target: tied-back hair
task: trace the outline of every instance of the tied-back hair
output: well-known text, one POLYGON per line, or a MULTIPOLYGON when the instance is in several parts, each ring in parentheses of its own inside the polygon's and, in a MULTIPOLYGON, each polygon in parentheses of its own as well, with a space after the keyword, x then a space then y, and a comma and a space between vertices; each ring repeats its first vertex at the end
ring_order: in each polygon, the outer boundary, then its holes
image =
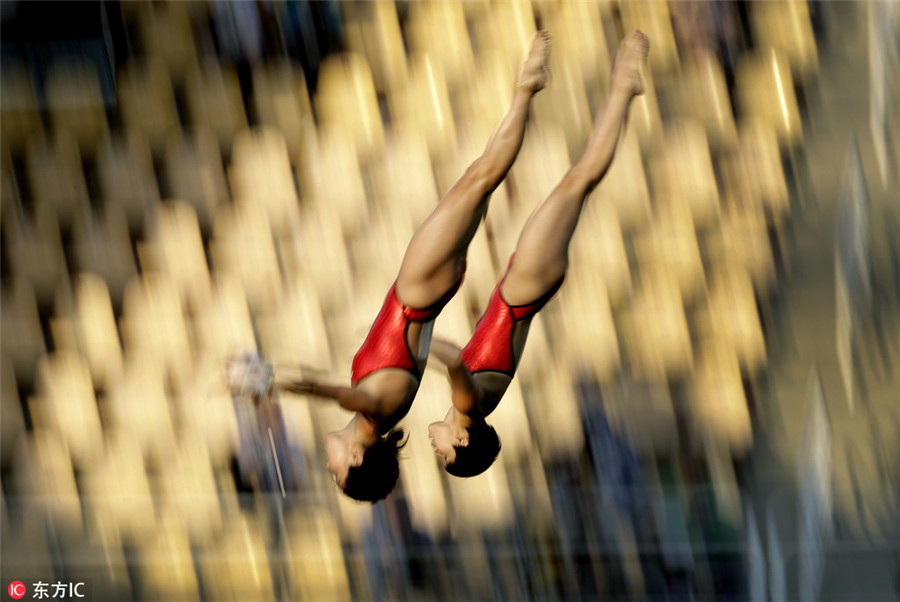
POLYGON ((391 431, 364 452, 362 463, 358 466, 351 467, 348 473, 343 490, 346 495, 358 501, 373 503, 385 498, 394 489, 399 477, 399 451, 406 445, 403 428, 391 431))
POLYGON ((499 454, 501 447, 499 437, 495 429, 483 420, 477 420, 468 427, 468 445, 455 447, 456 457, 455 461, 451 464, 446 465, 445 469, 450 474, 457 477, 473 477, 486 471, 493 463, 499 454))

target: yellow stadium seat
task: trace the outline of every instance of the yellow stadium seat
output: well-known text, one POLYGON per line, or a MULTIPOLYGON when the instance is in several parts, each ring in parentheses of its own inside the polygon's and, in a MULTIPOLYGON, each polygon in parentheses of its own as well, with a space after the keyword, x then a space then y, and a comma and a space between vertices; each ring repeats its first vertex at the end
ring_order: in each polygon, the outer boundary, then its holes
POLYGON ((621 338, 626 349, 632 372, 638 379, 651 382, 663 382, 681 379, 690 374, 693 367, 693 357, 690 335, 677 277, 659 266, 644 266, 634 299, 623 315, 621 338))
POLYGON ((190 136, 185 137, 179 136, 174 137, 167 143, 165 155, 166 179, 170 191, 173 198, 188 202, 194 209, 202 233, 207 234, 211 232, 215 214, 219 207, 229 201, 229 190, 218 142, 215 135, 212 131, 200 127, 194 129, 190 136))
POLYGON ((133 350, 143 352, 148 361, 156 363, 163 371, 167 384, 177 390, 187 381, 192 368, 192 352, 190 340, 177 287, 169 275, 159 272, 147 272, 131 279, 126 286, 120 327, 126 356, 133 350))
POLYGON ((696 230, 702 230, 715 223, 720 213, 718 186, 706 134, 701 124, 691 118, 672 122, 666 126, 664 146, 652 164, 651 170, 655 195, 661 208, 678 212, 683 207, 688 207, 696 230))
POLYGON ((726 263, 721 263, 711 270, 709 281, 710 287, 708 303, 698 322, 708 334, 729 343, 736 353, 742 366, 752 374, 757 373, 766 363, 766 347, 754 293, 752 280, 744 266, 726 263))
POLYGON ((711 148, 715 150, 732 150, 737 142, 737 135, 731 103, 724 73, 717 57, 712 52, 704 51, 684 65, 681 76, 683 82, 678 86, 679 98, 679 114, 696 119, 703 124, 711 148))
POLYGON ((656 221, 645 231, 637 235, 634 241, 635 254, 641 270, 649 266, 655 266, 675 276, 679 284, 681 296, 685 303, 690 304, 697 300, 704 291, 705 285, 703 261, 692 220, 688 210, 682 212, 672 211, 660 213, 656 221))
POLYGON ((107 418, 113 432, 127 437, 138 444, 145 463, 152 466, 163 466, 172 456, 175 443, 175 434, 161 367, 150 361, 142 351, 132 351, 125 359, 123 371, 108 390, 104 407, 108 413, 107 418))
POLYGON ((524 143, 517 159, 510 172, 516 191, 516 204, 512 206, 512 215, 503 232, 495 232, 498 256, 505 260, 515 248, 515 244, 522 227, 534 208, 552 192, 572 164, 568 153, 564 131, 555 124, 533 123, 526 133, 524 143))
POLYGON ((4 133, 2 144, 0 148, 0 184, 0 213, 6 215, 20 204, 21 200, 18 189, 15 172, 10 151, 4 133))
POLYGON ((548 369, 546 377, 535 383, 535 389, 530 397, 529 412, 534 428, 535 439, 539 445, 540 457, 543 462, 570 461, 578 457, 584 450, 585 442, 580 403, 573 381, 573 374, 581 375, 584 364, 575 351, 574 364, 570 363, 569 358, 573 351, 571 347, 565 347, 565 353, 560 355, 556 364, 548 369))
POLYGON ((136 551, 141 596, 148 599, 177 599, 187 601, 200 600, 197 578, 189 539, 184 525, 180 518, 172 512, 164 514, 158 522, 159 530, 146 540, 139 541, 136 551))
POLYGON ((253 324, 245 294, 240 281, 234 274, 220 273, 214 276, 211 299, 204 307, 202 312, 195 313, 191 319, 191 330, 198 357, 222 359, 256 347, 253 324))
POLYGON ((612 63, 612 58, 609 53, 604 28, 603 10, 599 3, 577 2, 558 2, 545 18, 543 25, 553 35, 553 44, 550 61, 551 73, 556 73, 557 67, 567 64, 576 65, 580 68, 582 81, 593 99, 598 91, 608 89, 608 80, 612 63))
POLYGON ((794 148, 803 142, 803 128, 793 84, 789 61, 781 52, 773 48, 743 54, 736 68, 736 84, 738 103, 742 115, 746 117, 755 117, 774 127, 778 136, 779 145, 783 148, 794 148))
POLYGON ((570 157, 577 157, 583 149, 585 141, 592 127, 592 118, 588 95, 581 72, 576 63, 570 62, 553 67, 552 79, 547 88, 539 93, 532 102, 537 123, 552 123, 554 127, 559 127, 565 134, 567 149, 570 157))
POLYGON ((209 600, 256 600, 260 602, 275 600, 274 587, 259 517, 249 513, 236 512, 233 516, 229 516, 222 537, 200 552, 199 567, 203 591, 209 600))
MULTIPOLYGON (((353 145, 353 139, 341 128, 330 126, 320 128, 314 151, 304 163, 300 172, 300 180, 305 210, 318 214, 325 212, 332 212, 339 218, 343 234, 350 238, 362 232, 368 227, 369 217, 365 181, 353 145)), ((388 146, 382 161, 388 161, 391 152, 388 146)), ((415 170, 409 167, 405 175, 416 174, 415 170)))
POLYGON ((533 4, 528 0, 523 1, 504 1, 484 3, 483 7, 475 7, 476 3, 465 3, 472 16, 475 41, 474 39, 473 46, 478 49, 479 54, 489 50, 498 52, 507 63, 513 74, 518 74, 523 60, 526 56, 536 30, 533 4))
MULTIPOLYGON (((215 471, 230 471, 230 464, 235 455, 239 436, 234 404, 225 376, 225 359, 229 356, 208 354, 204 357, 199 357, 193 366, 192 374, 173 400, 173 418, 178 425, 182 437, 194 438, 202 445, 215 471)), ((222 490, 223 497, 227 496, 227 491, 222 490)), ((243 347, 241 352, 253 347, 243 347)))
POLYGON ((14 367, 11 360, 4 353, 0 360, 0 412, 0 457, 4 468, 9 467, 10 459, 14 450, 14 445, 19 437, 25 432, 25 423, 21 405, 14 367))
POLYGON ((279 58, 267 64, 256 67, 253 71, 253 104, 258 124, 277 128, 285 138, 291 160, 299 167, 303 165, 299 159, 306 139, 314 136, 316 127, 304 73, 301 64, 279 58))
POLYGON ((32 287, 35 298, 40 306, 46 308, 51 307, 58 284, 68 279, 68 271, 59 226, 55 212, 45 203, 40 203, 34 209, 33 215, 22 215, 16 207, 4 220, 5 251, 11 274, 26 279, 32 287))
POLYGON ((251 311, 256 311, 273 305, 282 295, 283 283, 270 222, 265 212, 255 211, 250 208, 232 207, 227 205, 220 208, 215 219, 213 240, 209 244, 213 270, 217 272, 225 271, 235 275, 241 279, 251 311))
POLYGON ((359 237, 351 240, 356 282, 366 279, 383 282, 386 292, 391 283, 395 280, 410 240, 414 233, 414 225, 409 215, 404 212, 385 210, 379 210, 372 222, 365 238, 359 237))
MULTIPOLYGON (((533 436, 526 409, 520 380, 514 380, 510 385, 504 396, 503 401, 491 415, 488 420, 494 427, 502 441, 503 449, 503 454, 495 465, 506 463, 514 464, 523 462, 531 451, 533 443, 533 436)), ((539 343, 533 339, 530 347, 533 352, 539 343)))
POLYGON ((780 2, 770 2, 758 3, 751 6, 750 15, 751 27, 756 45, 761 48, 773 48, 782 53, 788 61, 792 72, 799 82, 805 81, 815 74, 818 68, 818 54, 807 2, 798 0, 785 0, 780 2))
POLYGON ((73 241, 72 245, 75 265, 78 273, 91 273, 100 277, 105 283, 114 308, 121 307, 126 284, 130 278, 137 274, 137 266, 134 254, 126 216, 120 206, 110 202, 99 216, 86 206, 76 217, 73 229, 73 241))
POLYGON ((131 62, 119 74, 117 90, 122 122, 126 131, 137 130, 146 138, 155 154, 162 154, 166 143, 172 136, 181 132, 170 73, 163 61, 151 59, 140 62, 131 62))
POLYGON ((352 282, 350 263, 350 250, 342 233, 340 218, 335 207, 323 204, 305 215, 296 235, 279 237, 277 242, 279 254, 282 259, 287 280, 301 274, 316 284, 316 289, 321 306, 326 313, 342 308, 350 303, 352 282))
POLYGON ((396 5, 393 0, 379 0, 374 2, 361 3, 356 5, 342 4, 344 11, 344 28, 349 50, 367 57, 371 67, 375 88, 380 93, 388 94, 397 86, 405 84, 407 76, 407 61, 405 44, 396 5), (354 8, 351 15, 350 6, 354 8))
POLYGON ((274 231, 278 233, 288 232, 298 221, 298 195, 284 138, 279 131, 271 127, 260 127, 248 130, 242 130, 235 136, 229 173, 232 194, 236 207, 245 212, 264 210, 274 231))
POLYGON ((57 58, 48 68, 44 85, 48 112, 54 133, 68 131, 74 136, 79 147, 88 154, 93 154, 97 147, 109 138, 109 126, 107 122, 105 105, 96 68, 93 63, 78 57, 57 58))
POLYGON ((79 273, 73 280, 72 301, 63 304, 57 303, 57 314, 71 320, 76 340, 77 349, 81 352, 88 364, 95 389, 108 391, 112 381, 121 376, 123 361, 120 341, 109 291, 105 282, 99 275, 91 273, 79 273))
POLYGON ((390 99, 391 119, 402 127, 416 129, 424 134, 432 157, 437 160, 453 152, 457 146, 457 128, 448 84, 440 61, 430 54, 415 53, 410 56, 408 81, 406 85, 396 88, 390 99))
POLYGON ((37 511, 43 517, 48 516, 62 535, 81 535, 84 525, 82 514, 83 509, 73 468, 72 458, 66 441, 58 433, 42 428, 35 428, 32 432, 18 441, 14 462, 14 477, 19 490, 23 493, 32 509, 37 511))
POLYGON ((219 148, 227 155, 230 151, 232 142, 237 132, 248 127, 247 117, 237 73, 233 67, 220 65, 216 59, 210 58, 188 65, 185 90, 191 126, 196 127, 200 126, 213 132, 218 141, 219 148))
MULTIPOLYGON (((448 479, 451 504, 451 521, 456 527, 457 538, 464 533, 497 532, 510 527, 514 521, 515 513, 504 461, 502 455, 488 470, 480 475, 466 479, 454 478, 448 479)), ((500 419, 493 414, 494 420, 490 422, 497 428, 500 424, 500 419)), ((505 447, 500 454, 507 454, 505 447)), ((505 441, 501 435, 501 441, 505 445, 505 441)))
POLYGON ((102 454, 102 427, 88 364, 78 352, 70 350, 59 350, 38 359, 37 367, 36 394, 29 404, 33 423, 36 427, 52 431, 66 443, 71 453, 73 464, 78 468, 89 468, 102 454))
POLYGON ((220 500, 217 492, 214 472, 206 442, 189 432, 182 432, 173 459, 163 467, 159 481, 159 492, 161 499, 161 509, 163 514, 170 512, 182 521, 191 540, 199 545, 209 545, 221 534, 226 522, 223 518, 220 500))
POLYGON ((566 358, 566 364, 577 374, 589 374, 599 382, 606 382, 615 376, 620 365, 620 350, 609 298, 599 270, 581 262, 578 267, 572 266, 567 277, 567 283, 560 293, 558 313, 560 317, 554 332, 559 338, 557 351, 566 358))
POLYGON ((704 341, 698 354, 696 369, 690 387, 691 411, 696 431, 703 436, 712 438, 730 447, 733 454, 741 456, 752 446, 752 427, 743 387, 738 359, 733 349, 726 343, 715 338, 709 338, 704 341))
MULTIPOLYGON (((460 291, 462 300, 468 303, 470 307, 476 307, 480 310, 486 307, 501 276, 497 269, 492 255, 486 227, 481 227, 476 232, 474 237, 469 246, 467 257, 467 264, 465 277, 460 291)), ((501 267, 505 269, 505 262, 501 267)))
POLYGON ((3 357, 8 358, 18 383, 31 384, 34 382, 36 360, 47 351, 34 290, 29 281, 21 276, 13 277, 9 285, 4 285, 2 293, 2 311, 0 311, 0 322, 3 335, 0 339, 3 357))
POLYGON ((779 225, 786 219, 790 209, 790 199, 780 154, 776 132, 772 125, 759 118, 750 118, 743 121, 739 129, 740 139, 740 154, 750 187, 753 200, 759 203, 770 222, 779 225))
MULTIPOLYGON (((630 297, 632 292, 632 281, 625 241, 616 210, 608 205, 604 205, 604 199, 596 198, 588 201, 583 211, 580 222, 571 243, 570 254, 570 269, 574 271, 570 281, 580 282, 574 274, 586 276, 592 284, 601 285, 598 295, 608 295, 611 305, 618 307, 630 297)), ((580 289, 589 293, 589 286, 580 289)))
POLYGON ((719 223, 706 238, 706 247, 708 255, 727 262, 733 262, 744 267, 749 273, 756 289, 762 297, 766 295, 775 287, 775 267, 764 215, 752 211, 730 211, 723 215, 719 223))
POLYGON ((30 73, 26 64, 9 62, 4 64, 0 78, 0 130, 4 147, 8 145, 11 151, 18 152, 24 149, 27 142, 33 139, 41 139, 45 136, 38 103, 30 73))
POLYGON ((450 406, 450 392, 445 369, 437 364, 423 381, 416 402, 402 424, 409 431, 409 438, 403 453, 404 457, 400 464, 403 491, 409 506, 410 518, 414 527, 429 535, 432 539, 438 540, 449 532, 448 501, 443 493, 442 472, 428 438, 428 424, 444 418, 450 406))
POLYGON ((192 5, 201 3, 140 3, 135 10, 137 29, 143 53, 164 64, 173 75, 176 81, 181 81, 185 76, 191 63, 196 61, 197 53, 195 46, 191 16, 192 5))
POLYGON ((430 55, 436 61, 445 77, 447 87, 454 91, 468 85, 469 79, 474 70, 474 57, 467 26, 463 3, 457 0, 444 2, 419 2, 411 4, 405 31, 408 39, 411 53, 430 55))
POLYGON ((410 214, 413 224, 418 226, 425 221, 439 201, 439 194, 433 175, 426 136, 415 126, 395 124, 395 129, 387 136, 384 155, 372 171, 372 186, 376 205, 383 210, 390 212, 401 212, 410 214))
POLYGON ((292 512, 286 518, 286 541, 289 557, 287 568, 290 589, 293 599, 303 602, 319 601, 323 602, 348 600, 351 596, 351 584, 343 551, 341 537, 337 522, 327 507, 313 507, 301 512, 292 512))
POLYGON ((150 484, 138 442, 125 433, 115 433, 107 438, 104 453, 84 477, 87 511, 94 520, 118 531, 126 542, 136 542, 153 535, 156 531, 156 520, 155 507, 150 484))
POLYGON ((209 268, 196 214, 192 206, 185 202, 176 200, 159 205, 151 220, 147 222, 144 236, 146 253, 142 260, 142 269, 164 272, 169 276, 177 289, 182 305, 189 310, 199 314, 210 300, 211 288, 209 268))
POLYGON ((307 278, 295 277, 287 284, 284 296, 272 311, 259 314, 257 320, 261 350, 266 357, 277 364, 308 366, 327 371, 331 369, 331 353, 326 325, 318 299, 315 286, 307 278))
POLYGON ((153 210, 160 201, 160 196, 153 165, 153 160, 149 144, 145 136, 140 131, 132 131, 128 135, 115 137, 109 143, 102 146, 98 153, 97 162, 101 191, 106 206, 115 205, 123 211, 128 223, 129 230, 134 233, 141 232, 147 212, 153 210))
POLYGON ((586 214, 606 205, 613 205, 622 230, 628 232, 639 230, 648 225, 652 215, 650 195, 639 143, 636 125, 632 122, 624 131, 612 163, 585 208, 586 214))
POLYGON ((88 190, 77 140, 67 132, 59 132, 51 141, 38 139, 30 141, 26 153, 26 168, 29 187, 33 201, 37 203, 44 204, 56 214, 60 227, 66 232, 71 226, 72 219, 79 206, 88 202, 88 190))
POLYGON ((347 132, 353 139, 356 150, 362 164, 366 164, 380 153, 384 142, 384 130, 370 68, 364 57, 351 53, 326 56, 320 66, 315 104, 320 124, 345 128, 347 132))

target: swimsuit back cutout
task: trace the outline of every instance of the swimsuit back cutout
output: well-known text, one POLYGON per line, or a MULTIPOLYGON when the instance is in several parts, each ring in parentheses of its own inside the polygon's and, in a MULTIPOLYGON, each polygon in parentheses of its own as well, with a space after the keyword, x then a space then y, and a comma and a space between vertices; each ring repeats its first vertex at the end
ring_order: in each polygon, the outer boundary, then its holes
POLYGON ((514 377, 516 362, 513 339, 516 323, 532 317, 542 309, 561 287, 563 279, 559 280, 549 291, 530 304, 515 306, 511 306, 502 297, 501 290, 505 275, 496 288, 485 312, 477 324, 473 336, 460 354, 460 360, 472 374, 487 371, 499 372, 514 377))
POLYGON ((426 323, 435 319, 461 286, 463 273, 455 285, 435 303, 424 309, 413 308, 405 305, 398 299, 396 292, 396 283, 391 287, 366 339, 354 357, 352 364, 351 382, 354 387, 362 380, 374 372, 388 368, 399 368, 411 373, 418 379, 422 378, 415 355, 409 347, 407 333, 410 323, 426 323))

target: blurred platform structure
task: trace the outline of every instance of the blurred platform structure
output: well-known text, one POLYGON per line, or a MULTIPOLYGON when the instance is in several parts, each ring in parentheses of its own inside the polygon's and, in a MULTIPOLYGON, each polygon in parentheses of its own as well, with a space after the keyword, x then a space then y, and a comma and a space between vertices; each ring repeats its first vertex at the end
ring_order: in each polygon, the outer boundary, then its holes
POLYGON ((888 600, 900 596, 900 122, 900 1, 790 1, 737 3, 621 0, 213 2, 0 3, 2 299, 0 399, 0 528, 3 581, 87 582, 92 599, 267 600, 888 600), (534 323, 518 377, 492 419, 504 444, 499 461, 484 475, 463 481, 445 475, 428 444, 426 426, 446 413, 450 390, 440 369, 428 369, 414 407, 401 425, 409 432, 397 491, 377 506, 353 504, 338 493, 326 470, 321 438, 347 418, 331 405, 287 394, 263 408, 233 403, 222 372, 224 358, 252 349, 280 364, 309 366, 343 381, 415 228, 483 146, 507 103, 527 43, 540 24, 554 35, 550 86, 536 98, 524 146, 471 248, 465 286, 436 322, 437 334, 464 345, 530 211, 567 170, 608 87, 609 62, 624 31, 641 27, 652 40, 648 93, 636 101, 613 168, 588 202, 574 243, 568 284, 534 323))

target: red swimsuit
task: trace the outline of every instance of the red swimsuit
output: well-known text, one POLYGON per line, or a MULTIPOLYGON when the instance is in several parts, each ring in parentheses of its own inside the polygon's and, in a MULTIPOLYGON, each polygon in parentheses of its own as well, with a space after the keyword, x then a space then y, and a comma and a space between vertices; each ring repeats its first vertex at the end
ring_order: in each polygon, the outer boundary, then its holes
POLYGON ((462 272, 458 281, 439 301, 425 309, 417 309, 404 305, 396 296, 396 283, 391 287, 366 339, 354 357, 352 364, 351 381, 353 386, 372 373, 387 368, 399 368, 408 371, 421 380, 421 373, 416 360, 408 344, 407 332, 410 322, 424 323, 434 320, 459 289, 463 278, 462 272))
POLYGON ((511 306, 502 298, 501 288, 505 278, 505 274, 493 293, 487 309, 477 324, 472 338, 460 354, 460 360, 471 373, 490 371, 498 372, 513 376, 516 368, 513 345, 513 335, 516 323, 534 316, 552 298, 562 285, 563 279, 559 280, 549 291, 531 304, 515 306, 511 306))

